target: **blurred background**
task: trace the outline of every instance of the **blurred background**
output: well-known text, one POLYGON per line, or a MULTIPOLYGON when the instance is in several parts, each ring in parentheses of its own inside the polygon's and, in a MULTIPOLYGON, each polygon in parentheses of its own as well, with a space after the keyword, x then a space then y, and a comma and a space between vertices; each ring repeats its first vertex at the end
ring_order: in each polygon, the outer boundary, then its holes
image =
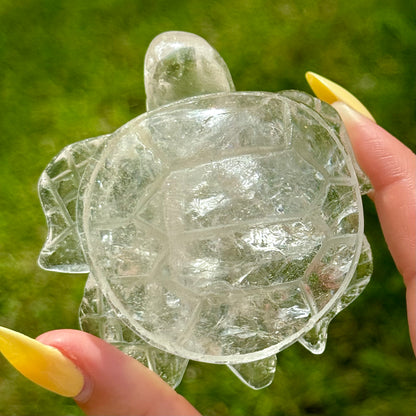
MULTIPOLYGON (((37 180, 49 160, 66 145, 85 138, 111 132, 146 109, 142 70, 145 51, 153 36, 168 30, 190 31, 202 36, 218 50, 228 64, 237 89, 275 91, 293 88, 310 92, 304 77, 306 70, 315 71, 343 85, 363 101, 377 121, 414 150, 416 146, 416 3, 408 0, 343 0, 231 0, 153 1, 85 0, 0 0, 0 324, 32 336, 57 328, 78 328, 77 313, 86 276, 60 274, 42 271, 37 264, 37 257, 46 236, 46 225, 37 195, 37 180)), ((244 386, 223 366, 191 363, 178 390, 206 415, 386 415, 407 416, 416 414, 416 365, 408 335, 405 306, 405 288, 385 245, 372 202, 365 198, 366 232, 374 253, 374 276, 366 291, 330 324, 328 346, 323 355, 315 356, 296 344, 278 355, 278 368, 274 383, 264 390, 254 391, 244 386)), ((59 397, 34 385, 18 374, 0 356, 0 415, 81 415, 72 400, 59 397)))

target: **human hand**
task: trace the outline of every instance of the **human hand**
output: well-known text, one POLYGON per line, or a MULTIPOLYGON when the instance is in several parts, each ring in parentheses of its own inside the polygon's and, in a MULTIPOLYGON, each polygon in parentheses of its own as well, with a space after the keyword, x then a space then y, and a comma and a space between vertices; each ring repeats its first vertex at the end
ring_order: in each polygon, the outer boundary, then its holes
POLYGON ((372 183, 373 189, 368 196, 374 201, 384 236, 397 268, 403 277, 406 288, 406 296, 409 330, 414 351, 416 355, 416 155, 392 135, 372 121, 358 113, 342 102, 336 102, 332 105, 337 109, 345 124, 359 165, 367 175, 372 183))
POLYGON ((194 416, 199 414, 196 409, 157 375, 136 360, 126 355, 111 345, 92 335, 81 331, 71 330, 59 330, 46 333, 37 338, 41 343, 53 346, 59 350, 66 356, 81 370, 83 377, 83 385, 81 390, 74 398, 81 409, 88 415, 159 415, 163 416, 172 415, 194 416))
POLYGON ((334 106, 340 115, 347 129, 356 158, 360 166, 370 179, 373 189, 368 196, 374 201, 386 242, 398 269, 402 275, 406 286, 406 295, 409 331, 414 351, 416 355, 416 155, 408 148, 384 129, 376 124, 370 113, 354 96, 338 85, 316 74, 307 73, 307 80, 318 97, 334 106))
POLYGON ((199 414, 188 402, 153 372, 140 363, 104 341, 90 334, 81 331, 65 329, 44 333, 35 340, 17 332, 0 327, 0 350, 10 362, 26 377, 45 388, 67 397, 73 397, 81 409, 88 415, 124 415, 172 415, 194 416, 199 414))
MULTIPOLYGON (((199 414, 195 408, 166 384, 155 374, 139 363, 103 341, 89 334, 72 330, 59 330, 46 333, 37 338, 39 342, 25 338, 19 334, 0 330, 0 351, 10 350, 9 359, 21 372, 34 381, 60 394, 74 398, 87 415, 115 415, 195 415, 199 414), (33 359, 34 350, 38 359, 33 359), (45 367, 40 368, 41 361, 45 367), (58 365, 62 372, 57 371, 58 365)), ((358 163, 370 178, 374 189, 370 196, 374 200, 388 246, 407 287, 407 300, 410 334, 416 352, 416 157, 409 149, 370 119, 368 114, 347 94, 338 89, 335 94, 319 97, 331 103, 338 110, 347 128, 358 163), (350 106, 358 109, 360 114, 353 110, 350 106)))

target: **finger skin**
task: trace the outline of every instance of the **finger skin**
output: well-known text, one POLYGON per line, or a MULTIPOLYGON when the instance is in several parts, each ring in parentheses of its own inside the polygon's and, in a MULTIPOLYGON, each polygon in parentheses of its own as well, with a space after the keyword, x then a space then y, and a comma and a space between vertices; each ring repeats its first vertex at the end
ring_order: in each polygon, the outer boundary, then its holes
POLYGON ((75 399, 80 408, 88 415, 124 415, 186 415, 191 416, 200 415, 194 407, 150 370, 138 362, 102 340, 90 334, 81 331, 64 329, 48 332, 40 336, 36 339, 45 344, 55 347, 74 362, 83 373, 85 378, 85 385, 81 392, 75 399))
POLYGON ((342 103, 335 103, 334 106, 341 115, 346 126, 359 165, 369 177, 374 189, 372 197, 376 207, 383 233, 398 270, 402 274, 407 291, 407 303, 409 327, 413 348, 416 355, 416 155, 392 135, 370 120, 355 112, 342 103))

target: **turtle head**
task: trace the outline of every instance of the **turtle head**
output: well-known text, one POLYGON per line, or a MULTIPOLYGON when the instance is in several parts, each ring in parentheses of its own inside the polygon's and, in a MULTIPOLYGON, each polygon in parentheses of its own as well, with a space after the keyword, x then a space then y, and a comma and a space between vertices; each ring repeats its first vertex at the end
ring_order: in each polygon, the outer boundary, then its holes
POLYGON ((166 104, 188 97, 211 93, 235 91, 234 85, 228 67, 217 51, 208 44, 205 40, 198 36, 190 33, 174 31, 161 33, 152 41, 146 53, 144 73, 147 102, 147 109, 151 110, 166 104))

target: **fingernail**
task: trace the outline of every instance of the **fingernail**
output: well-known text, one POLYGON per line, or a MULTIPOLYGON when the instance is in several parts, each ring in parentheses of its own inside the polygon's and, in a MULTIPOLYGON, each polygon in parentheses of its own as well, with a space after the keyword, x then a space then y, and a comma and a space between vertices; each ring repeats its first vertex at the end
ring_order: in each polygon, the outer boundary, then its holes
POLYGON ((342 101, 356 111, 375 122, 375 119, 362 103, 354 96, 344 88, 324 77, 310 71, 306 73, 306 80, 317 97, 323 101, 332 104, 337 101, 342 101))
POLYGON ((363 121, 367 120, 368 122, 368 118, 363 116, 363 114, 357 111, 342 101, 337 101, 333 103, 332 104, 332 105, 337 111, 345 124, 362 122, 363 121))
POLYGON ((84 385, 84 378, 81 372, 70 359, 65 356, 56 348, 43 344, 36 340, 22 334, 0 326, 0 350, 7 360, 22 374, 30 380, 44 388, 66 397, 75 397, 80 393, 84 385))

